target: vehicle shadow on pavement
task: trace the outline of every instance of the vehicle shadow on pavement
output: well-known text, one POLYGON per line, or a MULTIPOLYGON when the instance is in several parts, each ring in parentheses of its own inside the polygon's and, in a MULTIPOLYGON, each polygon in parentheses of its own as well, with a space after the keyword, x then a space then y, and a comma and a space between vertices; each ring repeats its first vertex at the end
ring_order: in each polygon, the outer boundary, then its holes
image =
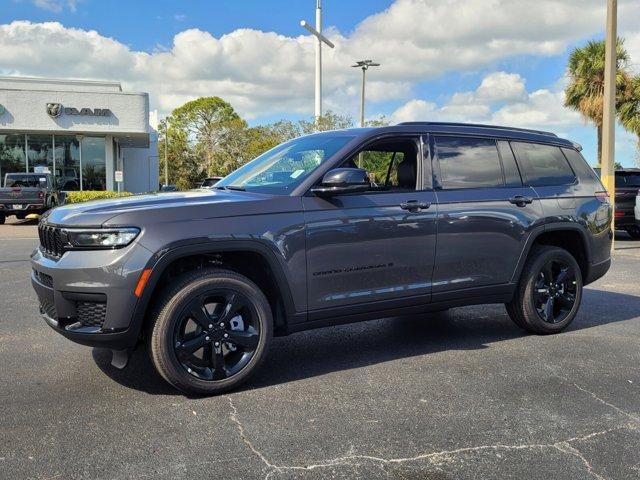
MULTIPOLYGON (((449 350, 477 350, 487 348, 494 343, 529 335, 514 325, 501 305, 487 305, 480 307, 464 307, 445 312, 377 320, 309 331, 274 339, 268 356, 259 372, 239 390, 250 390, 401 359, 449 350)), ((566 331, 571 332, 636 318, 640 311, 640 297, 626 294, 588 288, 585 292, 579 316, 566 331), (617 305, 613 313, 608 305, 617 305)), ((154 368, 144 348, 137 348, 125 370, 118 370, 110 365, 111 354, 108 350, 93 349, 93 359, 103 372, 121 385, 153 394, 181 394, 164 382, 154 368)))
POLYGON ((161 376, 157 373, 145 348, 141 344, 132 354, 129 362, 126 368, 121 370, 111 365, 112 354, 110 350, 101 348, 92 348, 92 356, 97 366, 108 376, 113 380, 125 387, 141 391, 154 395, 177 395, 182 394, 163 380, 161 376))

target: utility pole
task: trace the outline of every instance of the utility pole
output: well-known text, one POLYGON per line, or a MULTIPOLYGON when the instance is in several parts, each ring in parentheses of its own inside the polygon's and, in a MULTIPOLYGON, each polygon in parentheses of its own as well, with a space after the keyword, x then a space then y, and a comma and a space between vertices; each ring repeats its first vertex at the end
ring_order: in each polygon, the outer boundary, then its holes
POLYGON ((609 194, 609 200, 612 206, 612 222, 611 227, 614 234, 612 240, 612 250, 614 246, 615 234, 614 229, 615 207, 615 171, 614 167, 615 157, 616 80, 617 56, 617 0, 607 0, 607 11, 605 45, 605 61, 603 123, 601 178, 609 194))
POLYGON ((366 72, 369 67, 376 67, 381 65, 373 61, 369 59, 370 60, 364 60, 358 61, 351 67, 357 68, 361 68, 362 70, 361 100, 360 117, 360 126, 364 128, 365 120, 365 92, 366 76, 366 72))
POLYGON ((316 123, 322 115, 322 43, 324 43, 333 49, 335 45, 322 34, 322 11, 321 0, 316 0, 316 27, 314 28, 305 21, 303 20, 300 22, 301 26, 310 32, 315 38, 315 105, 314 112, 316 123))
POLYGON ((168 168, 168 149, 169 137, 168 133, 169 127, 169 122, 168 118, 169 117, 165 118, 165 138, 164 161, 165 159, 164 172, 165 180, 164 185, 167 186, 169 185, 168 168))

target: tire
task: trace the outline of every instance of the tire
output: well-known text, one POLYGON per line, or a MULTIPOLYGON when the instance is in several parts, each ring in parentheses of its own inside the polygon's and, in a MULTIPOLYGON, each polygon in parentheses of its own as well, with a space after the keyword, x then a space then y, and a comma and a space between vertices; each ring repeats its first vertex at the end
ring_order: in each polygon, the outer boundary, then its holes
POLYGON ((249 279, 232 271, 209 268, 188 273, 178 278, 164 290, 152 316, 153 320, 148 337, 150 355, 155 368, 166 381, 185 393, 200 395, 213 395, 236 388, 254 374, 264 359, 272 336, 272 313, 268 302, 262 291, 249 279), (201 345, 197 350, 191 352, 194 346, 201 345))
POLYGON ((582 295, 583 282, 579 265, 573 256, 567 251, 557 246, 534 246, 528 258, 512 301, 505 305, 510 318, 520 327, 529 332, 537 334, 547 334, 558 333, 567 327, 574 319, 579 309, 582 295))
POLYGON ((26 214, 24 213, 16 213, 15 215, 18 220, 24 220, 26 218, 26 214))
POLYGON ((0 225, 6 224, 5 223, 6 217, 4 213, 0 213, 0 225))
POLYGON ((640 240, 640 226, 631 226, 633 227, 628 227, 626 230, 627 234, 634 240, 640 240))

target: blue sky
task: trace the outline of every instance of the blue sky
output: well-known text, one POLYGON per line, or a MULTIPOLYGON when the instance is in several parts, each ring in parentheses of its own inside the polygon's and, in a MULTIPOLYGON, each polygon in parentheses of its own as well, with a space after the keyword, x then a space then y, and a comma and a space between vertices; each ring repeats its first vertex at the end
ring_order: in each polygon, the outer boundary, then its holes
MULTIPOLYGON (((453 0, 448 3, 430 0, 324 0, 324 30, 338 47, 325 55, 324 107, 357 118, 359 73, 348 65, 357 58, 372 56, 384 65, 370 72, 367 109, 369 119, 383 114, 392 121, 431 119, 501 123, 552 130, 583 144, 585 156, 593 163, 595 156, 595 130, 562 106, 563 78, 570 48, 593 38, 601 38, 605 3, 599 0, 453 0)), ((315 0, 108 1, 104 0, 0 0, 0 74, 110 79, 122 81, 124 88, 149 91, 152 105, 163 115, 187 100, 204 95, 218 95, 226 99, 252 124, 287 118, 307 118, 313 109, 313 46, 299 25, 301 19, 313 21, 315 0)), ((637 65, 640 61, 640 24, 631 20, 640 16, 640 0, 620 0, 620 30, 637 65)), ((636 160, 635 137, 618 130, 617 159, 630 167, 636 160)))

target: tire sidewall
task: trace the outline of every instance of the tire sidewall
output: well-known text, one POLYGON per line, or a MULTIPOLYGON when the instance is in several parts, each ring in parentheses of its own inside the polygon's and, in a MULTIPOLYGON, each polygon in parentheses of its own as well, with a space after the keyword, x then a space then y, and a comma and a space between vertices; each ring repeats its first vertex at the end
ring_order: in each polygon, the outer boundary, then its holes
POLYGON ((528 270, 528 275, 525 279, 525 284, 523 293, 522 304, 526 321, 532 328, 540 333, 556 333, 567 327, 573 320, 579 310, 582 298, 583 282, 579 265, 573 256, 565 250, 560 248, 550 248, 541 251, 532 262, 528 270), (569 264, 575 273, 576 285, 576 298, 572 309, 563 321, 552 324, 544 321, 538 314, 534 301, 534 292, 539 273, 544 265, 548 262, 553 260, 558 260, 569 264))
POLYGON ((269 305, 261 290, 247 278, 232 273, 212 272, 211 275, 203 275, 189 281, 174 293, 161 310, 152 331, 150 348, 156 368, 164 378, 177 388, 190 393, 203 394, 219 393, 233 388, 243 382, 254 372, 265 357, 267 347, 272 335, 272 317, 269 305), (252 302, 252 308, 257 316, 260 330, 260 338, 256 349, 251 359, 238 373, 227 379, 215 381, 201 380, 187 372, 177 358, 174 348, 174 334, 185 306, 194 298, 213 289, 237 290, 252 302), (161 362, 155 361, 157 356, 161 362))

